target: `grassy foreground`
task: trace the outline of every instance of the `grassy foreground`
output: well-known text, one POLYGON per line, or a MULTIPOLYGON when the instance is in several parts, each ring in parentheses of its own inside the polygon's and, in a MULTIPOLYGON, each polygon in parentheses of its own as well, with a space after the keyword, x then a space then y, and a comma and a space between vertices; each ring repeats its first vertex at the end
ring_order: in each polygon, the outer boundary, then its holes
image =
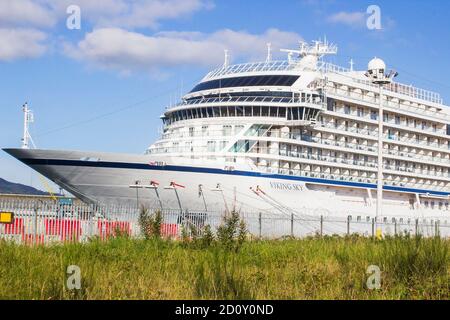
POLYGON ((391 238, 378 241, 357 237, 340 238, 334 237, 297 240, 262 241, 245 242, 238 252, 224 248, 218 244, 204 248, 180 242, 157 240, 135 240, 119 237, 106 242, 96 241, 86 244, 71 244, 46 247, 21 246, 0 242, 0 299, 450 299, 450 241, 438 239, 391 238), (368 290, 366 286, 367 277, 366 270, 369 265, 378 265, 382 271, 381 290, 368 290), (81 290, 67 290, 66 285, 67 277, 66 270, 68 265, 78 265, 81 270, 81 290))

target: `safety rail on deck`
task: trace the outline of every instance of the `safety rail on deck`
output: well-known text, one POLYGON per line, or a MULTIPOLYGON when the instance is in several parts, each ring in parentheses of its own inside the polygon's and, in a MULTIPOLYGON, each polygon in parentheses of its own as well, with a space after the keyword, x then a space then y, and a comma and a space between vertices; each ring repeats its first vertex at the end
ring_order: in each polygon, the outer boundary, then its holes
MULTIPOLYGON (((438 104, 442 104, 443 100, 439 93, 415 87, 411 85, 407 85, 396 82, 389 83, 391 84, 384 85, 384 89, 390 92, 408 96, 414 98, 421 100, 438 104)), ((375 84, 373 84, 370 80, 359 77, 352 76, 352 70, 326 62, 322 62, 319 68, 326 73, 335 73, 342 74, 346 76, 351 78, 354 82, 375 88, 379 87, 375 84)))
MULTIPOLYGON (((328 166, 332 168, 338 168, 342 166, 353 166, 354 170, 375 173, 378 164, 374 161, 356 160, 339 156, 332 156, 322 155, 315 153, 301 152, 292 150, 290 151, 264 147, 254 147, 247 151, 241 149, 233 151, 225 150, 226 145, 220 146, 215 145, 210 146, 172 147, 155 147, 148 149, 148 154, 172 154, 175 156, 200 155, 207 157, 216 158, 219 152, 224 156, 229 156, 235 154, 244 154, 249 157, 265 158, 264 156, 279 158, 284 161, 291 161, 294 163, 301 163, 296 159, 305 159, 309 161, 317 161, 317 165, 328 166)), ((443 171, 418 169, 414 169, 408 166, 392 165, 384 164, 385 170, 390 170, 392 175, 408 177, 409 179, 428 180, 438 183, 445 183, 444 186, 432 185, 415 181, 410 183, 408 186, 416 188, 423 188, 444 191, 449 189, 445 186, 450 180, 450 173, 443 171)), ((258 171, 265 170, 272 170, 268 173, 294 175, 301 175, 299 171, 295 172, 291 170, 284 170, 284 168, 272 167, 263 167, 258 171)), ((350 175, 343 180, 350 181, 357 178, 365 178, 362 176, 356 176, 350 175)), ((398 186, 407 186, 400 182, 398 186)), ((342 147, 345 147, 345 143, 342 143, 342 147)), ((397 183, 396 179, 391 181, 397 183)), ((389 179, 384 180, 390 183, 389 179)))
MULTIPOLYGON (((206 75, 202 81, 205 81, 213 78, 225 76, 231 74, 255 72, 262 72, 300 70, 298 61, 300 60, 294 59, 290 62, 286 60, 280 60, 260 62, 237 64, 219 68, 212 71, 206 75)), ((385 90, 390 92, 408 96, 409 97, 437 104, 442 105, 443 101, 439 93, 396 82, 384 86, 385 90)), ((359 76, 351 75, 356 71, 324 61, 320 61, 318 65, 318 70, 327 73, 335 73, 344 75, 350 78, 353 82, 366 85, 374 88, 378 85, 373 84, 368 80, 364 79, 359 76)))
POLYGON ((297 97, 291 97, 257 96, 227 96, 225 93, 224 96, 219 97, 207 98, 189 99, 175 105, 166 107, 167 110, 169 110, 180 107, 192 105, 214 103, 240 102, 245 103, 261 102, 262 103, 282 103, 293 104, 306 103, 315 105, 319 106, 323 106, 323 102, 319 99, 310 97, 309 98, 297 97))
POLYGON ((222 67, 214 70, 207 74, 202 81, 213 78, 230 74, 250 72, 257 72, 278 71, 282 71, 291 70, 295 69, 296 65, 292 64, 285 60, 273 60, 275 61, 257 62, 247 63, 231 65, 227 67, 222 67))

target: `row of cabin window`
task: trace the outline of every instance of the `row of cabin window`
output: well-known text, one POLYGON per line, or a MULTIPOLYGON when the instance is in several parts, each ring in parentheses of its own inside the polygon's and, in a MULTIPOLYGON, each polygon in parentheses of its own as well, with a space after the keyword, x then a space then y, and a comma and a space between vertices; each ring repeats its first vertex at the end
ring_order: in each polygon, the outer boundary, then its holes
POLYGON ((309 117, 317 116, 318 110, 309 108, 299 107, 288 107, 290 108, 282 107, 248 106, 225 106, 223 107, 211 107, 187 109, 172 112, 165 120, 165 122, 172 123, 176 121, 201 118, 222 117, 237 117, 241 116, 252 117, 275 117, 284 118, 288 120, 300 120, 305 119, 305 115, 309 117))

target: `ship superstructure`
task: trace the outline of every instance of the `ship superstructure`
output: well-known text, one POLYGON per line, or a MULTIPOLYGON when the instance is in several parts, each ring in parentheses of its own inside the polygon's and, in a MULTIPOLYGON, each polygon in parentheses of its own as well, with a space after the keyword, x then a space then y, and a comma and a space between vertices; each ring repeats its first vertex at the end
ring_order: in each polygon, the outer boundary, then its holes
MULTIPOLYGON (((307 208, 345 214, 353 211, 368 215, 375 214, 378 150, 378 119, 380 100, 379 87, 371 82, 363 71, 343 68, 324 61, 323 56, 338 53, 335 45, 317 41, 310 45, 303 42, 298 50, 287 50, 288 60, 274 61, 269 50, 266 61, 232 65, 226 60, 223 66, 209 73, 177 104, 169 106, 162 115, 163 135, 141 156, 37 150, 7 150, 12 154, 65 188, 88 201, 102 201, 135 200, 135 192, 128 187, 135 181, 168 186, 156 197, 150 189, 141 199, 168 206, 204 210, 226 207, 232 199, 249 210, 270 210, 274 205, 273 198, 285 208, 307 208), (183 186, 175 196, 177 186, 183 186)), ((382 104, 383 108, 383 206, 385 215, 440 215, 450 213, 450 113, 439 94, 399 83, 393 82, 383 86, 382 104)))

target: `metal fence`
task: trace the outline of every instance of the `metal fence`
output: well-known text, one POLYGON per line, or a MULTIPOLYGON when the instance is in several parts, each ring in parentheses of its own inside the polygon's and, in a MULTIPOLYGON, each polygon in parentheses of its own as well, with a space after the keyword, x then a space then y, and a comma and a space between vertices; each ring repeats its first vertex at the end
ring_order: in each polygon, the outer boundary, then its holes
MULTIPOLYGON (((37 201, 5 201, 0 203, 0 212, 14 212, 14 218, 12 223, 0 224, 0 239, 26 244, 45 244, 65 242, 85 242, 95 237, 106 239, 114 236, 119 232, 134 237, 140 237, 139 211, 134 207, 78 205, 61 205, 50 202, 46 203, 37 201)), ((450 237, 450 219, 400 218, 383 218, 376 221, 372 218, 359 216, 337 217, 313 215, 248 212, 239 212, 241 217, 245 222, 249 233, 254 237, 274 239, 288 236, 301 238, 307 236, 344 235, 357 234, 369 237, 373 236, 402 234, 421 235, 426 237, 435 236, 450 237)), ((183 229, 190 233, 192 229, 201 230, 208 225, 214 230, 223 223, 224 212, 198 212, 174 210, 162 210, 161 234, 165 237, 180 238, 183 229)))

